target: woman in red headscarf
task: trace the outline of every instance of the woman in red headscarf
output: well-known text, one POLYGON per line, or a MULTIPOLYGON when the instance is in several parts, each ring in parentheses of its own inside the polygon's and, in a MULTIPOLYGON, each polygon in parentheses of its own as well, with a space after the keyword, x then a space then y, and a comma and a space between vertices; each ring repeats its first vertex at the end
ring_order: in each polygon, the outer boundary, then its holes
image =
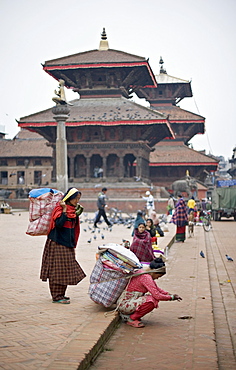
POLYGON ((61 303, 66 304, 70 303, 70 298, 65 296, 67 285, 77 285, 86 275, 78 263, 75 258, 75 249, 80 233, 80 226, 78 213, 78 203, 82 194, 75 188, 70 188, 65 194, 61 202, 57 204, 53 211, 47 240, 44 248, 40 278, 44 281, 49 280, 49 286, 52 297, 53 303, 61 303))

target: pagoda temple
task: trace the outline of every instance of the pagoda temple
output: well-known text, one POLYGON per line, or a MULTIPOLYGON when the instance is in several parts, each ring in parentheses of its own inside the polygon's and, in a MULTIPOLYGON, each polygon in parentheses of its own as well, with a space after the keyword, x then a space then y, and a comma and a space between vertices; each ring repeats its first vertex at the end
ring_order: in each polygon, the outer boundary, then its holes
MULTIPOLYGON (((78 98, 70 102, 70 115, 66 123, 66 130, 68 161, 68 173, 69 181, 74 183, 95 181, 95 169, 102 168, 103 172, 103 181, 115 182, 120 181, 134 181, 134 177, 139 178, 146 182, 150 181, 149 167, 150 155, 155 144, 166 138, 174 138, 173 132, 166 114, 138 104, 130 100, 132 93, 140 89, 157 89, 157 83, 148 61, 145 58, 109 48, 105 29, 103 29, 99 49, 84 52, 52 60, 46 61, 43 66, 44 71, 57 80, 64 80, 66 87, 71 89, 77 94, 78 98)), ((46 139, 53 150, 53 172, 52 179, 56 180, 56 147, 57 125, 53 117, 52 108, 21 118, 19 122, 20 127, 40 134, 46 139)))
POLYGON ((154 149, 150 155, 150 177, 153 183, 162 186, 168 186, 177 179, 184 177, 188 170, 193 178, 194 177, 203 182, 209 172, 217 171, 218 160, 211 157, 202 152, 195 151, 188 146, 188 142, 197 134, 204 134, 205 130, 205 118, 197 114, 182 109, 177 105, 182 99, 193 96, 190 81, 185 80, 168 75, 163 66, 164 62, 161 56, 159 64, 160 70, 159 74, 155 76, 157 83, 157 88, 142 87, 136 91, 137 95, 141 98, 145 98, 149 102, 152 109, 166 115, 174 133, 175 140, 171 140, 165 139, 154 145, 154 149))

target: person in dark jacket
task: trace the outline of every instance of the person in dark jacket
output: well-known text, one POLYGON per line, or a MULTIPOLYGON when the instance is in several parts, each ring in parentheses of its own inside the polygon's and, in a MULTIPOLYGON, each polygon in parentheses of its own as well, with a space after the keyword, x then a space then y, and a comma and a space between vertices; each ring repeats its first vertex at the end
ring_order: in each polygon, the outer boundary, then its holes
POLYGON ((67 285, 77 285, 86 275, 75 258, 75 249, 80 233, 80 226, 78 214, 80 206, 78 204, 82 193, 75 188, 70 188, 64 195, 62 201, 58 202, 52 213, 50 228, 44 249, 42 260, 41 272, 40 277, 43 281, 49 280, 49 287, 52 297, 53 303, 59 303, 66 304, 70 303, 70 298, 65 296, 67 285))
POLYGON ((145 221, 143 217, 143 212, 140 210, 138 210, 136 218, 134 221, 134 227, 131 235, 134 236, 134 230, 138 228, 138 226, 140 223, 144 223, 145 225, 145 221))
POLYGON ((101 216, 103 217, 105 222, 106 222, 109 227, 113 226, 112 225, 107 218, 106 211, 105 213, 106 201, 106 196, 107 188, 104 187, 101 193, 99 193, 97 202, 98 212, 94 222, 94 227, 97 228, 97 224, 100 220, 101 216))
POLYGON ((146 230, 150 233, 151 237, 155 237, 156 235, 156 229, 154 225, 153 220, 149 218, 149 219, 146 220, 146 230))

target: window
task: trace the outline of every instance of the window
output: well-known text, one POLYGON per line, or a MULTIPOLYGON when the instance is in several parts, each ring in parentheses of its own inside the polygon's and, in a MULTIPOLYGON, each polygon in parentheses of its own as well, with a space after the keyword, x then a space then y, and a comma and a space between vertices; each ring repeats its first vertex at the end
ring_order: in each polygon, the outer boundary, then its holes
POLYGON ((7 160, 5 159, 1 159, 0 162, 0 166, 7 166, 7 160))
POLYGON ((7 171, 1 171, 0 174, 0 184, 5 185, 9 184, 8 183, 8 175, 7 171))
POLYGON ((42 171, 34 171, 34 184, 41 185, 42 179, 42 171))
POLYGON ((25 164, 25 163, 24 159, 18 159, 20 158, 16 159, 16 165, 19 166, 24 166, 25 164))
POLYGON ((34 166, 38 166, 37 165, 41 166, 42 164, 42 163, 41 159, 36 159, 34 162, 34 166))
POLYGON ((25 172, 23 171, 17 171, 17 183, 20 185, 24 185, 25 183, 25 172))

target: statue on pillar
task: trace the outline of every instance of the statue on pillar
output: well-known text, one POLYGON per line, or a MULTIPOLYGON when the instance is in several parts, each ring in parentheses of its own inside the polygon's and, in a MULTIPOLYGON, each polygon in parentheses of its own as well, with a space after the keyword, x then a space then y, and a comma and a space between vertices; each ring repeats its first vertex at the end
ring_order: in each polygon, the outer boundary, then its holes
POLYGON ((59 83, 58 91, 56 90, 54 90, 54 93, 58 96, 51 99, 57 104, 55 105, 64 105, 68 104, 69 105, 73 105, 69 103, 68 103, 66 99, 64 85, 65 87, 65 81, 61 79, 60 78, 59 83))

